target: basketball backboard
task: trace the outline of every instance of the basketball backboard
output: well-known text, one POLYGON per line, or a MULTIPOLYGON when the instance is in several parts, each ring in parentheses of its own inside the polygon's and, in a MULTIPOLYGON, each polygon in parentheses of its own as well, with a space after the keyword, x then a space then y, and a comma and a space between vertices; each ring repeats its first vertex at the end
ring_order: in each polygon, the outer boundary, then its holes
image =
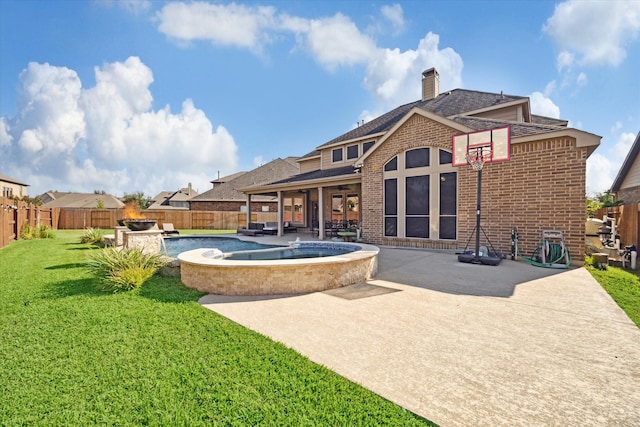
POLYGON ((510 160, 510 126, 463 134, 454 135, 452 140, 453 156, 452 166, 462 166, 469 165, 468 155, 482 154, 484 158, 484 163, 490 163, 510 160))

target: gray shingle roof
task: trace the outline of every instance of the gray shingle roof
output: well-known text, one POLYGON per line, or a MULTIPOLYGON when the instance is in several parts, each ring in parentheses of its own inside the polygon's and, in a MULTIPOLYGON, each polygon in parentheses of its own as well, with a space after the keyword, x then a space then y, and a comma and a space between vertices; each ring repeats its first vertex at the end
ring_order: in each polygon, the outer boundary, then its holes
POLYGON ((344 176, 353 176, 355 169, 353 166, 347 166, 343 167, 321 170, 316 170, 301 174, 295 175, 291 177, 278 181, 271 183, 274 184, 283 184, 296 182, 309 181, 325 178, 344 176))
MULTIPOLYGON (((242 201, 246 200, 246 195, 236 189, 262 185, 277 180, 281 180, 299 173, 299 166, 294 162, 278 158, 251 171, 245 173, 234 179, 215 186, 214 188, 191 199, 193 202, 210 201, 242 201)), ((272 197, 264 196, 266 200, 272 200, 272 197)), ((256 196, 253 200, 260 201, 259 196, 256 196)))
POLYGON ((508 126, 511 128, 511 137, 516 137, 548 132, 564 128, 561 126, 546 125, 533 123, 516 123, 507 121, 465 116, 459 116, 452 119, 456 122, 464 125, 475 130, 485 130, 508 126))
POLYGON ((97 208, 99 201, 102 201, 103 207, 107 209, 120 208, 125 204, 114 196, 106 194, 82 193, 71 193, 49 192, 50 195, 55 195, 55 199, 42 205, 45 207, 74 208, 97 208))
POLYGON ((329 141, 318 148, 353 139, 388 131, 413 108, 419 108, 444 117, 449 117, 463 114, 469 112, 518 101, 525 101, 526 97, 475 91, 462 89, 457 89, 444 93, 435 98, 425 101, 421 100, 400 106, 376 118, 371 121, 329 141))
POLYGON ((1 181, 13 184, 25 186, 30 186, 13 178, 3 174, 0 174, 0 181, 1 181))

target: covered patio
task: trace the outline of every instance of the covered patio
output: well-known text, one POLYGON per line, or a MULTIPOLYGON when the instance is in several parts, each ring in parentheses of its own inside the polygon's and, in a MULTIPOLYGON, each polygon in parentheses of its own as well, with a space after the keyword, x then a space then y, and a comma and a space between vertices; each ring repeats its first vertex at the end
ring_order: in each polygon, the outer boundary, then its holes
POLYGON ((246 194, 246 202, 247 222, 249 223, 252 210, 252 196, 258 195, 276 197, 278 202, 278 227, 277 236, 284 236, 286 223, 321 239, 337 237, 342 233, 348 238, 358 238, 362 221, 361 206, 362 191, 360 169, 352 166, 347 166, 327 170, 317 170, 296 175, 286 179, 265 185, 249 187, 240 189, 246 194))

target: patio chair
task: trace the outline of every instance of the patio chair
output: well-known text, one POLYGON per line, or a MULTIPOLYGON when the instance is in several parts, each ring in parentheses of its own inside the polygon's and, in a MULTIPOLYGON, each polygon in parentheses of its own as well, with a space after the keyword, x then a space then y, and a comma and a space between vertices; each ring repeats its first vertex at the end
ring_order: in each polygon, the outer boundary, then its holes
POLYGON ((163 234, 167 235, 174 234, 179 234, 179 231, 175 229, 173 224, 171 223, 164 223, 162 224, 163 234))

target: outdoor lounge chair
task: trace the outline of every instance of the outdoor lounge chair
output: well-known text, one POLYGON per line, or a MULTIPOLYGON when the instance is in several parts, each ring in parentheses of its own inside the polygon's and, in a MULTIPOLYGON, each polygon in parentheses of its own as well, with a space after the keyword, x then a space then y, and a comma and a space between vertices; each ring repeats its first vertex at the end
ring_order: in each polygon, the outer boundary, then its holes
POLYGON ((264 223, 256 223, 250 222, 247 228, 242 228, 237 230, 237 233, 240 234, 252 236, 259 236, 263 234, 264 223))
POLYGON ((167 235, 174 234, 179 234, 179 231, 175 229, 173 223, 164 223, 162 224, 163 234, 167 235))

